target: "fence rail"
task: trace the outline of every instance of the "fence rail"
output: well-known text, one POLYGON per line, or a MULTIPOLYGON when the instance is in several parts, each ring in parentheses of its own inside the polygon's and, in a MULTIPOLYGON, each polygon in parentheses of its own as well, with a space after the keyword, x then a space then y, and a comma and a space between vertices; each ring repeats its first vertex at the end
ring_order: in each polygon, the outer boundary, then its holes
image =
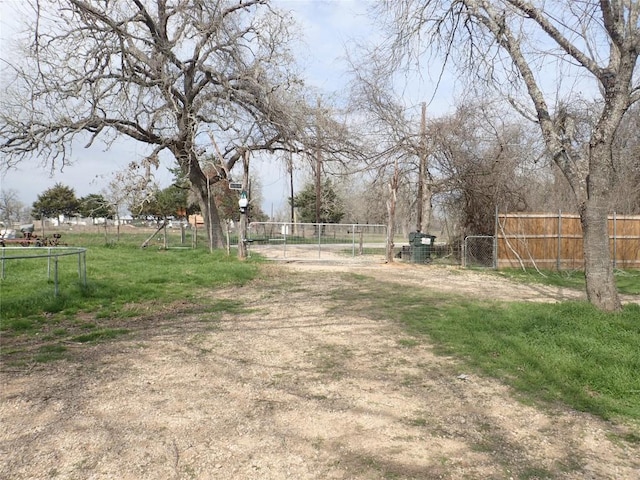
MULTIPOLYGON (((535 267, 560 270, 567 269, 579 270, 584 268, 582 229, 579 215, 560 212, 555 213, 512 213, 498 214, 496 219, 497 253, 497 268, 522 267, 535 267)), ((619 215, 615 214, 609 215, 609 235, 611 259, 614 268, 626 268, 635 269, 640 268, 640 215, 619 215)))

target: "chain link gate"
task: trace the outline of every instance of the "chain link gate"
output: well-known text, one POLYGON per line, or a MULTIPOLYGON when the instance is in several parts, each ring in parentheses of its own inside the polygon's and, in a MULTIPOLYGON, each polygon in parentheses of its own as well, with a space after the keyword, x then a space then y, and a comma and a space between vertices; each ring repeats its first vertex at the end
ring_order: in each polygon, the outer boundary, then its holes
POLYGON ((496 268, 496 242, 494 236, 470 236, 465 237, 464 244, 463 266, 468 268, 471 267, 496 268))
POLYGON ((358 224, 325 224, 274 222, 252 222, 248 227, 248 240, 251 244, 250 249, 271 259, 341 261, 355 260, 373 262, 384 262, 386 239, 386 225, 358 224))

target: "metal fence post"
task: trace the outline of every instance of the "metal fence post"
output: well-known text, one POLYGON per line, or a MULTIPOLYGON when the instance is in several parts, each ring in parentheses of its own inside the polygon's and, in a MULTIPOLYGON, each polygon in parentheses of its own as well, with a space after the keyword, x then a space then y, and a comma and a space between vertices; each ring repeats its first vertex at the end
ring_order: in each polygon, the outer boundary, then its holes
MULTIPOLYGON (((79 281, 81 282, 83 281, 82 270, 82 255, 79 254, 78 257, 78 269, 79 281)), ((86 283, 86 279, 85 282, 83 283, 86 283)))
POLYGON ((356 228, 355 224, 353 225, 352 226, 352 257, 355 257, 355 232, 356 228))
POLYGON ((467 261, 466 255, 467 257, 467 241, 468 237, 464 237, 462 245, 461 259, 462 267, 465 268, 467 267, 467 261))
POLYGON ((58 255, 54 256, 54 295, 57 297, 59 295, 58 276, 58 255))
POLYGON ((498 268, 498 259, 497 255, 498 251, 498 237, 494 235, 493 240, 493 269, 497 270, 498 268))
MULTIPOLYGON (((495 209, 494 230, 493 260, 493 265, 494 269, 498 269, 498 246, 499 224, 499 208, 496 203, 495 209)), ((466 244, 466 237, 465 242, 466 244)), ((463 253, 464 255, 464 248, 463 253)), ((464 263, 463 266, 464 268, 464 263)))
POLYGON ((283 258, 286 258, 286 254, 287 238, 288 225, 287 224, 283 224, 282 228, 283 238, 283 258))

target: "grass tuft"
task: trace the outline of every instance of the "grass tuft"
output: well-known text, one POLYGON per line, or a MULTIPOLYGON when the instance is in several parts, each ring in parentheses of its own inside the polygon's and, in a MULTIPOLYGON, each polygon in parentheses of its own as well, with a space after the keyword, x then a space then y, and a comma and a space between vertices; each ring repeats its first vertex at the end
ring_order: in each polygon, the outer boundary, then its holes
POLYGON ((71 341, 80 343, 84 343, 101 341, 111 339, 129 333, 129 330, 125 329, 101 329, 88 333, 75 336, 71 338, 71 341))

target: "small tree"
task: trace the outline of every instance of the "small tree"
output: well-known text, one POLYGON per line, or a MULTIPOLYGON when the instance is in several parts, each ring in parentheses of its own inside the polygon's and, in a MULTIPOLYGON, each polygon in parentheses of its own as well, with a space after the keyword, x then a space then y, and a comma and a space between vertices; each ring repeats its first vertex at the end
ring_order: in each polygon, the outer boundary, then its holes
POLYGON ((78 213, 85 218, 91 218, 94 225, 97 218, 112 219, 115 217, 115 209, 101 194, 90 194, 85 197, 80 198, 79 201, 78 213))
POLYGON ((140 217, 153 217, 158 224, 165 222, 171 217, 181 217, 184 213, 187 203, 187 191, 173 185, 162 190, 158 189, 138 208, 136 215, 140 217))
POLYGON ((44 228, 44 218, 57 218, 61 216, 69 217, 77 214, 79 209, 79 202, 75 195, 74 189, 57 182, 55 186, 47 190, 38 196, 32 207, 32 216, 36 219, 41 221, 44 228))
MULTIPOLYGON (((184 215, 187 209, 188 195, 188 191, 175 185, 173 185, 164 189, 155 191, 138 209, 137 216, 146 218, 153 217, 157 225, 157 230, 147 239, 143 242, 142 247, 146 247, 152 238, 161 230, 166 227, 169 217, 180 217, 184 215)), ((167 248, 167 240, 165 234, 164 243, 167 248)))
POLYGON ((107 219, 114 220, 116 213, 114 206, 107 201, 101 194, 91 194, 79 199, 79 206, 78 211, 81 216, 92 219, 92 223, 94 225, 97 218, 104 218, 104 223, 103 224, 106 243, 108 241, 107 234, 107 219))
POLYGON ((343 202, 336 191, 330 179, 326 179, 323 184, 322 189, 322 205, 319 219, 316 213, 316 187, 314 183, 308 183, 294 198, 294 207, 298 208, 301 221, 307 223, 338 223, 344 217, 345 213, 343 202))

